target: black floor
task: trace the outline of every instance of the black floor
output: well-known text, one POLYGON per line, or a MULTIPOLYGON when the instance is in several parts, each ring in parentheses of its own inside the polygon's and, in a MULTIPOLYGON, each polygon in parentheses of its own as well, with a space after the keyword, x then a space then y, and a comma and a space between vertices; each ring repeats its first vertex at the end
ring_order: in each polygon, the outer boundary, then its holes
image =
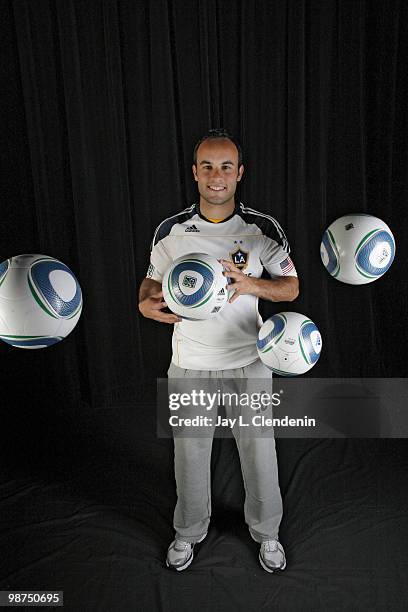
POLYGON ((213 516, 208 537, 198 548, 194 563, 183 573, 173 573, 164 566, 165 553, 173 534, 172 517, 175 501, 172 441, 155 438, 153 407, 123 405, 92 411, 85 406, 53 412, 45 407, 19 421, 19 414, 7 414, 7 426, 3 430, 0 496, 0 590, 63 590, 65 611, 168 611, 279 610, 298 611, 377 610, 406 610, 408 606, 408 444, 406 440, 277 439, 277 448, 285 515, 279 533, 287 555, 287 569, 277 576, 266 573, 258 563, 258 546, 250 537, 243 519, 243 488, 234 440, 213 440, 213 516))

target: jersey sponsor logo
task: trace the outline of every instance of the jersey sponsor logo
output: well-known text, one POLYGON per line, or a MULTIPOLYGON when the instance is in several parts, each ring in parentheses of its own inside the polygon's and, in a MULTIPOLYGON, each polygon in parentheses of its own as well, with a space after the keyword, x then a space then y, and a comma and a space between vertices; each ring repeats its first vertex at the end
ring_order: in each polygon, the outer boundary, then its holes
POLYGON ((287 275, 288 274, 294 269, 294 265, 290 257, 287 257, 284 261, 280 263, 280 267, 283 274, 283 275, 287 275))
POLYGON ((150 264, 147 271, 146 276, 148 278, 152 278, 154 274, 155 270, 155 268, 153 264, 151 262, 150 264))
POLYGON ((200 232, 200 231, 194 224, 189 226, 185 229, 185 232, 200 232))
POLYGON ((231 253, 230 252, 230 256, 234 265, 241 270, 243 270, 248 266, 249 252, 244 251, 244 250, 239 247, 235 252, 231 253))

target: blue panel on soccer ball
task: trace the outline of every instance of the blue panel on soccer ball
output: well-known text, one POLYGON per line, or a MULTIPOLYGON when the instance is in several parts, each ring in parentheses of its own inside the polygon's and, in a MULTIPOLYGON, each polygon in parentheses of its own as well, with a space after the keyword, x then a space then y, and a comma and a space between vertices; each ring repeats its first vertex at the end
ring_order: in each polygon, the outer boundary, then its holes
POLYGON ((62 317, 68 317, 74 314, 80 306, 82 298, 81 294, 81 290, 78 283, 69 268, 62 263, 55 260, 41 260, 32 264, 31 271, 31 277, 36 289, 43 297, 55 313, 62 317), (63 271, 69 274, 75 283, 76 289, 73 298, 66 302, 56 291, 50 281, 50 274, 55 271, 63 271))
POLYGON ((277 315, 273 315, 269 320, 273 322, 274 326, 272 330, 262 339, 257 339, 257 346, 260 351, 265 347, 278 336, 280 335, 283 330, 285 326, 285 321, 282 316, 277 315))
POLYGON ((171 289, 176 299, 184 306, 192 307, 200 302, 211 288, 214 280, 214 275, 208 267, 198 262, 194 262, 190 260, 176 265, 170 276, 171 289), (179 275, 186 270, 195 272, 199 274, 203 277, 203 282, 200 288, 195 293, 188 295, 185 294, 179 284, 179 275))
POLYGON ((331 243, 330 238, 328 231, 325 231, 322 238, 322 242, 325 248, 327 254, 328 260, 327 264, 324 264, 327 270, 331 275, 335 272, 338 265, 338 260, 337 255, 331 243))
POLYGON ((0 263, 0 285, 5 276, 9 267, 9 260, 3 261, 5 262, 0 263))
POLYGON ((320 334, 315 324, 311 322, 302 325, 300 332, 302 341, 302 345, 307 354, 307 358, 311 364, 315 364, 320 356, 320 351, 316 352, 312 343, 311 338, 312 333, 315 332, 319 333, 319 337, 320 339, 320 334))
POLYGON ((64 338, 60 337, 43 337, 37 338, 21 339, 13 337, 4 336, 0 336, 1 340, 11 345, 16 347, 27 348, 36 348, 40 346, 50 346, 59 342, 64 338))
POLYGON ((373 235, 359 251, 356 259, 358 267, 364 272, 373 276, 381 276, 387 271, 393 262, 395 251, 394 241, 387 231, 382 230, 373 235), (391 256, 388 251, 384 254, 384 258, 389 258, 388 263, 382 267, 374 267, 370 261, 370 255, 375 247, 380 243, 386 242, 389 246, 391 256))

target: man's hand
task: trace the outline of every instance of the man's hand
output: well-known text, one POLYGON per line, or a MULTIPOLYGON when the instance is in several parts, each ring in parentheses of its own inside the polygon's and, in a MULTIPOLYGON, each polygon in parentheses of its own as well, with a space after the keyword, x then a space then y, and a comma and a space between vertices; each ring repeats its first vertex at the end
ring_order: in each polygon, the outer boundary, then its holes
POLYGON ((232 296, 229 300, 229 303, 234 302, 239 296, 248 294, 253 295, 259 298, 276 302, 287 301, 293 301, 299 295, 299 285, 297 277, 282 277, 271 279, 262 279, 249 276, 245 274, 230 261, 222 259, 219 262, 227 269, 222 273, 227 277, 232 278, 234 282, 228 285, 228 290, 235 290, 232 296))
POLYGON ((220 262, 226 269, 223 274, 234 281, 228 285, 228 291, 235 290, 231 298, 229 298, 229 303, 233 303, 240 295, 251 294, 255 294, 256 288, 254 283, 255 279, 245 274, 230 261, 221 259, 220 262))
POLYGON ((143 316, 160 322, 171 324, 182 321, 176 314, 165 313, 161 311, 168 306, 163 299, 163 293, 158 282, 148 279, 144 279, 141 286, 139 296, 139 310, 143 316))

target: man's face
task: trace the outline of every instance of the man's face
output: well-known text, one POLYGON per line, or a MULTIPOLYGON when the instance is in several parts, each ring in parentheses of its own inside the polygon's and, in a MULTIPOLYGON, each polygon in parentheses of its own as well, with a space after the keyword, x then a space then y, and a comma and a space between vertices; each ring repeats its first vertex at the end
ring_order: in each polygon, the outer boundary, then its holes
POLYGON ((197 151, 197 165, 192 166, 194 177, 198 185, 198 189, 201 197, 210 204, 219 205, 229 203, 234 196, 236 190, 237 184, 241 179, 244 169, 242 164, 238 169, 238 152, 236 147, 229 139, 222 138, 218 139, 209 139, 204 141, 199 147, 197 151))

